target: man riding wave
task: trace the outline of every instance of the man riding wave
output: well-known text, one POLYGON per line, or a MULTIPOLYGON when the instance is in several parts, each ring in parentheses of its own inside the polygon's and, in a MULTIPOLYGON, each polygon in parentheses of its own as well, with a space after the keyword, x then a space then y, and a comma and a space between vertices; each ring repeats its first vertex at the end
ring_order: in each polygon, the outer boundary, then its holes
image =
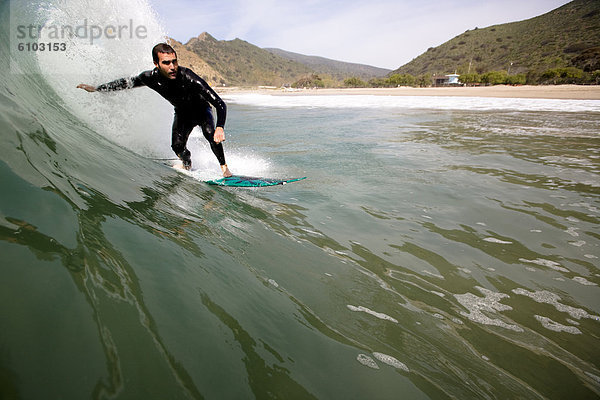
POLYGON ((176 51, 169 45, 165 43, 160 43, 153 47, 152 54, 155 68, 131 78, 122 78, 96 87, 85 84, 80 84, 76 87, 91 92, 104 92, 127 89, 142 86, 147 86, 156 91, 173 105, 175 112, 172 130, 172 148, 175 153, 182 161, 185 169, 191 169, 191 154, 186 145, 190 134, 195 126, 200 126, 204 135, 220 164, 223 176, 227 177, 232 175, 226 164, 222 143, 225 139, 224 127, 227 109, 226 105, 213 89, 201 78, 188 68, 178 66, 176 51), (211 105, 215 108, 217 119, 215 126, 211 105))

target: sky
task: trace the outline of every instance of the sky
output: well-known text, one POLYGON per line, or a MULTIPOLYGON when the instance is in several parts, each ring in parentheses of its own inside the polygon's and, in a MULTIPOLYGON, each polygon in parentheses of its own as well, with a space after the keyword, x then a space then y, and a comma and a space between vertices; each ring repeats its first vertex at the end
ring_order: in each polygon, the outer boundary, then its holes
POLYGON ((370 65, 394 70, 420 55, 430 47, 435 47, 468 30, 527 19, 543 14, 569 2, 562 0, 356 0, 148 0, 170 37, 184 43, 206 31, 218 40, 230 40, 238 38, 262 48, 272 47, 307 55, 316 55, 336 60, 370 65))

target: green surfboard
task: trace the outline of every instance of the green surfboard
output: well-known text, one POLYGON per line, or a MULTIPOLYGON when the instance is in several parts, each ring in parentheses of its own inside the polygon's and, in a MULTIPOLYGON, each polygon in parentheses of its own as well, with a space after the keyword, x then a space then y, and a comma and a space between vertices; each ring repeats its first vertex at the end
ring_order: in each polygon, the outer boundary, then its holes
POLYGON ((209 184, 213 185, 233 187, 261 187, 281 185, 306 179, 306 177, 286 179, 256 177, 254 177, 235 175, 214 180, 205 181, 209 184))

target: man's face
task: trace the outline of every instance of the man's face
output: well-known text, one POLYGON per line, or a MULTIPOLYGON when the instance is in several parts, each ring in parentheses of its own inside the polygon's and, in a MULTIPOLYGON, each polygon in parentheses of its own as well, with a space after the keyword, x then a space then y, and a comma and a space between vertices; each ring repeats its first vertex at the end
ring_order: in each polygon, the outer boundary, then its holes
POLYGON ((158 52, 158 63, 154 63, 155 65, 163 76, 169 79, 175 79, 177 74, 178 67, 177 58, 176 54, 170 53, 164 53, 158 52))

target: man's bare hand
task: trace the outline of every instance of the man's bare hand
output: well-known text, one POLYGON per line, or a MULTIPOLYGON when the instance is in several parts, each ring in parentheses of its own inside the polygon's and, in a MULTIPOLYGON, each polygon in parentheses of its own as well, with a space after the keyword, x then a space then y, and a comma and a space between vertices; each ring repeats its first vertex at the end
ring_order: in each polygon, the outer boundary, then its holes
POLYGON ((224 129, 221 127, 217 127, 214 134, 214 140, 217 144, 222 142, 225 141, 225 136, 224 129))
POLYGON ((76 87, 86 90, 88 92, 95 92, 96 90, 96 88, 94 86, 86 84, 80 84, 76 87))

